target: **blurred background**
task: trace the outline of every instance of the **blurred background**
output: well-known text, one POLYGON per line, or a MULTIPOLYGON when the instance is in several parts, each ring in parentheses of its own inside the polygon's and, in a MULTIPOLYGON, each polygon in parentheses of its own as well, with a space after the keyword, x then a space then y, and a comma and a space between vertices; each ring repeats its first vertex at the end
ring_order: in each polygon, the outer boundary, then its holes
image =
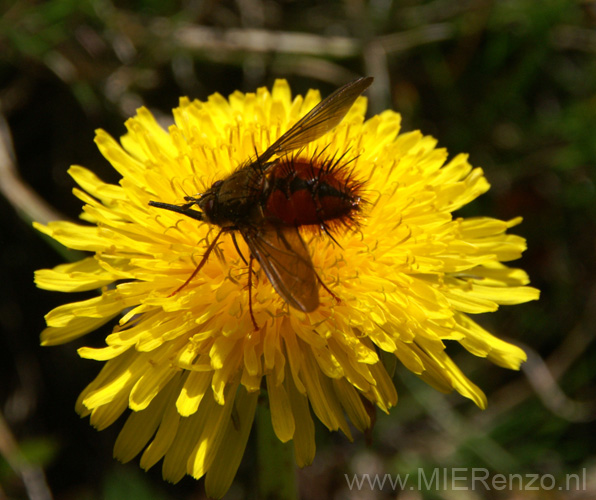
MULTIPOLYGON (((449 345, 449 351, 466 374, 488 393, 489 407, 484 412, 459 396, 438 394, 399 366, 394 379, 401 399, 389 416, 380 414, 369 446, 360 434, 353 443, 318 426, 315 465, 299 472, 300 492, 304 499, 596 499, 596 342, 596 2, 564 0, 353 0, 320 2, 290 0, 184 1, 132 0, 117 3, 103 0, 0 1, 0 210, 0 267, 0 499, 204 499, 203 484, 187 477, 176 486, 161 481, 161 463, 145 474, 135 461, 124 466, 111 458, 111 451, 120 424, 99 433, 73 412, 79 392, 95 377, 100 365, 77 357, 76 347, 101 340, 104 330, 79 343, 40 348, 39 337, 47 311, 65 302, 85 298, 36 290, 32 278, 34 269, 52 267, 73 256, 51 246, 32 229, 31 220, 76 219, 82 206, 71 192, 74 184, 66 172, 71 163, 90 167, 105 181, 118 182, 116 173, 99 154, 93 142, 94 129, 101 127, 117 138, 124 132, 123 122, 142 104, 167 121, 180 96, 203 99, 214 92, 252 91, 281 77, 289 79, 294 94, 318 87, 324 95, 359 75, 375 76, 375 84, 368 90, 370 114, 392 107, 403 115, 403 128, 433 135, 452 155, 468 151, 472 165, 483 167, 493 189, 458 215, 491 215, 505 220, 521 214, 525 222, 512 231, 527 238, 529 249, 516 264, 528 271, 534 285, 542 290, 541 301, 503 309, 478 320, 493 333, 525 347, 530 357, 521 373, 507 371, 449 345), (406 474, 455 467, 487 468, 492 473, 549 474, 564 483, 565 474, 586 474, 586 491, 442 491, 349 490, 344 473, 406 474)), ((251 440, 236 480, 226 499, 254 499, 255 443, 251 440)))

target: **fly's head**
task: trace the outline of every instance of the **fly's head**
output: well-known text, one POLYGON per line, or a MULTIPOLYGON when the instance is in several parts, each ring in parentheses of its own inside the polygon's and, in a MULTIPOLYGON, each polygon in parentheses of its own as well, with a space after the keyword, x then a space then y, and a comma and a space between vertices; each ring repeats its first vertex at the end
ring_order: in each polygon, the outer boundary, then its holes
POLYGON ((224 225, 225 221, 222 219, 220 203, 219 192, 224 181, 218 180, 212 184, 212 186, 206 191, 195 198, 187 198, 187 201, 190 201, 198 206, 204 214, 204 219, 211 224, 224 225))

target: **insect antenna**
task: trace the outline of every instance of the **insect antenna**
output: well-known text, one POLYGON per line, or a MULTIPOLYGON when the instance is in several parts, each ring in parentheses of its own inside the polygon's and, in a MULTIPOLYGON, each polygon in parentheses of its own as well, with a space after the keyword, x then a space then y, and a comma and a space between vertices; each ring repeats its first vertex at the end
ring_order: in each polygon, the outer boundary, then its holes
POLYGON ((188 196, 184 196, 184 200, 189 202, 181 206, 186 209, 187 209, 191 207, 192 205, 197 204, 200 198, 196 198, 195 196, 190 196, 186 195, 188 196))
MULTIPOLYGON (((194 219, 202 222, 205 221, 203 213, 199 211, 191 209, 190 208, 195 202, 185 204, 180 206, 172 204, 163 203, 161 202, 149 201, 149 205, 158 208, 166 209, 167 210, 187 216, 194 219)), ((185 200, 190 199, 195 199, 190 197, 185 197, 185 200)))

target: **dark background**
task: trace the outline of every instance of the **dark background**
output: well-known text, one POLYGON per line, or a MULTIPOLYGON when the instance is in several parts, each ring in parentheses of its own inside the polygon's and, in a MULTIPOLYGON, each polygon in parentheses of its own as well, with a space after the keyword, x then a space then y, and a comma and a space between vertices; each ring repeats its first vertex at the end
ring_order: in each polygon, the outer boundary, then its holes
MULTIPOLYGON (((595 174, 596 152, 596 4, 590 1, 534 0, 333 1, 239 0, 235 2, 142 0, 112 3, 107 0, 0 1, 0 126, 6 152, 14 144, 14 165, 2 157, 0 183, 11 199, 0 196, 0 412, 0 498, 29 498, 25 485, 37 487, 59 499, 203 499, 203 484, 187 477, 175 487, 160 480, 160 464, 146 474, 134 463, 121 465, 110 457, 119 424, 99 433, 78 418, 73 409, 77 395, 99 370, 101 364, 79 359, 75 348, 100 341, 105 331, 65 346, 41 348, 38 343, 44 314, 57 305, 83 297, 36 290, 32 272, 77 257, 53 247, 31 228, 31 218, 52 217, 44 206, 38 211, 22 189, 29 188, 64 218, 76 219, 82 205, 71 193, 74 184, 66 172, 71 163, 87 166, 108 182, 119 180, 93 144, 94 129, 103 128, 116 137, 124 132, 123 122, 141 105, 146 105, 159 117, 168 117, 182 95, 203 99, 213 92, 251 91, 280 77, 288 78, 295 94, 315 86, 325 95, 360 74, 376 77, 368 94, 371 114, 390 107, 402 113, 404 130, 418 129, 437 138, 453 155, 468 151, 472 165, 482 166, 493 188, 459 215, 487 215, 507 219, 521 214, 525 222, 512 231, 527 238, 529 248, 517 265, 528 271, 534 285, 542 290, 541 301, 513 307, 479 319, 491 331, 526 348, 531 356, 522 373, 506 371, 450 345, 449 351, 467 375, 487 392, 490 406, 484 413, 459 396, 438 394, 400 367, 395 377, 400 400, 389 416, 380 415, 369 447, 359 434, 354 443, 318 427, 316 463, 298 475, 303 498, 397 498, 393 491, 349 492, 344 473, 412 473, 457 467, 488 468, 491 473, 551 474, 557 479, 586 470, 589 491, 549 491, 548 498, 596 498, 595 384, 596 360, 596 231, 595 174), (10 185, 16 171, 22 183, 10 185)), ((251 440, 229 499, 254 498, 254 444, 251 440)), ((465 491, 465 498, 544 498, 545 491, 465 491)), ((411 500, 463 498, 457 492, 441 491, 406 491, 398 497, 411 500)))

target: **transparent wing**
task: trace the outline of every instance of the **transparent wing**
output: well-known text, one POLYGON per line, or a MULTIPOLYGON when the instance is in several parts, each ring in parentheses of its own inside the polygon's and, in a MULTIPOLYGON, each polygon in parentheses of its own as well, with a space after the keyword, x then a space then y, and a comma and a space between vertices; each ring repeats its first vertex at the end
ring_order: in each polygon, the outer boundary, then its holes
POLYGON ((357 98, 373 81, 373 77, 364 77, 353 81, 339 88, 318 104, 270 146, 259 158, 259 162, 263 163, 267 161, 274 155, 281 155, 285 153, 302 147, 324 135, 338 125, 345 116, 357 98))
POLYGON ((291 306, 304 312, 311 312, 318 308, 319 301, 317 277, 307 248, 297 229, 291 226, 278 226, 268 223, 262 226, 256 227, 252 226, 239 228, 251 251, 253 256, 257 259, 277 293, 291 306))

